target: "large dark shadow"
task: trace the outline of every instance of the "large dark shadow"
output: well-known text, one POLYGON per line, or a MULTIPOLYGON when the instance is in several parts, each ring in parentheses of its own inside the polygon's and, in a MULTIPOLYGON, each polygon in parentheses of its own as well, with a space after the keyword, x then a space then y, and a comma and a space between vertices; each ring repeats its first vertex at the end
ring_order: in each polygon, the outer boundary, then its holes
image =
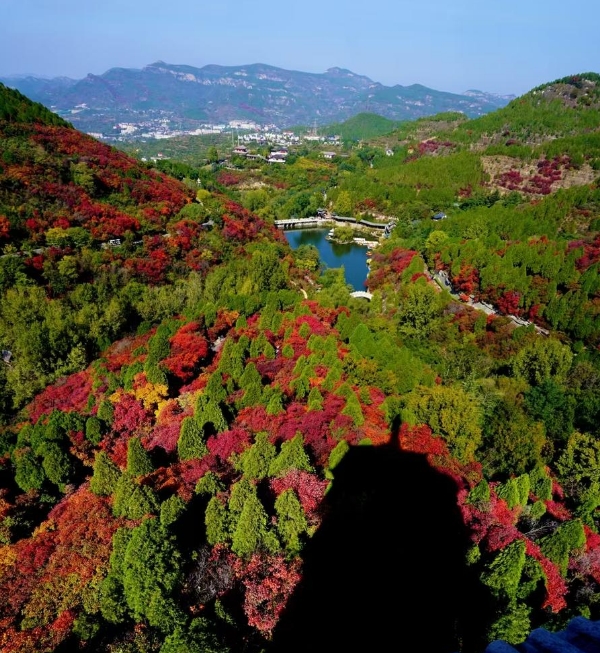
POLYGON ((391 652, 411 650, 427 653, 448 653, 486 648, 477 635, 486 608, 465 562, 468 539, 457 504, 455 483, 447 476, 434 470, 423 455, 404 452, 395 444, 377 447, 356 447, 350 450, 335 470, 335 479, 326 499, 326 516, 319 530, 306 546, 303 578, 290 600, 274 632, 269 653, 391 652), (463 641, 461 632, 469 632, 468 641, 463 641))

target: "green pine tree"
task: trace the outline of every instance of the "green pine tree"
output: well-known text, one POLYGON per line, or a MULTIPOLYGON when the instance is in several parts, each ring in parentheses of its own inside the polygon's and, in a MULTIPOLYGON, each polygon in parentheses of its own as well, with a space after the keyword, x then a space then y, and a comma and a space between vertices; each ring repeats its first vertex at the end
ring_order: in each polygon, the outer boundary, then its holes
POLYGON ((30 448, 15 450, 12 455, 12 460, 15 467, 15 482, 24 492, 41 489, 46 478, 40 459, 35 455, 30 448))
POLYGON ((90 416, 86 421, 86 439, 94 445, 98 445, 102 438, 102 426, 100 420, 94 416, 90 416))
POLYGON ((482 580, 491 590, 496 597, 501 598, 510 602, 515 599, 521 577, 526 560, 525 547, 525 542, 521 540, 516 540, 501 550, 490 564, 488 569, 482 575, 482 580))
POLYGON ((58 486, 61 486, 68 482, 71 470, 71 466, 69 457, 58 443, 50 441, 43 444, 39 449, 39 453, 43 456, 42 466, 48 480, 58 486))
POLYGON ((323 398, 317 386, 314 386, 311 390, 308 396, 307 402, 307 406, 309 411, 318 411, 323 409, 323 398))
POLYGON ((354 393, 353 393, 348 396, 347 400, 346 405, 342 411, 341 410, 342 414, 351 417, 353 421, 355 426, 359 427, 365 422, 364 418, 359 400, 354 393))
POLYGON ((94 494, 107 496, 114 493, 121 473, 118 467, 113 463, 105 452, 101 450, 96 454, 93 470, 93 474, 90 483, 90 489, 94 494))
POLYGON ((264 547, 267 551, 274 552, 278 547, 275 536, 267 530, 268 517, 266 511, 255 493, 249 497, 244 506, 241 513, 232 537, 232 551, 240 557, 246 558, 259 549, 264 547))
POLYGON ((254 444, 243 452, 239 458, 239 467, 243 472, 247 479, 262 479, 269 475, 269 468, 276 455, 276 448, 270 441, 267 433, 262 432, 256 435, 254 444))
POLYGON ((114 407, 112 403, 107 400, 103 400, 100 404, 98 408, 97 415, 98 419, 108 426, 112 425, 114 411, 114 407))
POLYGON ((213 471, 208 471, 199 479, 194 490, 198 494, 202 494, 215 495, 216 493, 224 490, 224 486, 219 477, 213 471))
POLYGON ((206 425, 210 424, 214 430, 218 433, 222 432, 228 429, 227 421, 218 402, 204 394, 198 398, 196 405, 195 419, 199 428, 204 429, 206 425))
POLYGON ((269 399, 267 404, 266 411, 268 415, 277 415, 284 411, 283 402, 283 393, 277 388, 272 391, 269 399))
POLYGON ((208 451, 204 440, 202 428, 198 424, 196 420, 192 417, 187 417, 182 421, 180 434, 177 446, 180 460, 198 459, 203 457, 208 451))
POLYGON ((132 519, 140 519, 147 515, 157 512, 158 508, 158 502, 154 493, 150 487, 138 485, 128 474, 124 474, 118 479, 115 490, 113 505, 113 512, 116 517, 120 516, 132 519))
POLYGON ((256 488, 247 478, 243 477, 241 479, 232 485, 228 502, 228 506, 230 518, 230 526, 232 530, 236 527, 237 522, 245 504, 251 496, 256 496, 256 488))
POLYGON ((124 622, 127 616, 128 610, 124 595, 122 581, 116 577, 113 573, 109 573, 101 583, 99 591, 99 608, 103 618, 110 623, 115 624, 120 624, 124 622))
POLYGON ((157 519, 146 519, 134 530, 126 550, 123 562, 123 586, 126 602, 136 620, 147 619, 148 623, 166 633, 172 632, 176 626, 185 623, 185 616, 176 605, 171 597, 181 577, 180 564, 180 556, 176 547, 174 537, 170 535, 157 519))
POLYGON ((287 441, 282 444, 280 453, 271 461, 268 472, 269 476, 281 476, 291 469, 295 469, 310 472, 314 471, 307 453, 304 448, 303 438, 302 434, 298 432, 292 439, 287 441))
POLYGON ((333 470, 339 464, 350 448, 349 443, 345 440, 340 440, 330 453, 328 464, 328 469, 333 470))
POLYGON ((295 493, 292 489, 288 489, 278 496, 275 502, 275 509, 277 516, 277 531, 281 540, 289 554, 294 555, 298 554, 301 549, 301 545, 300 536, 307 531, 307 523, 304 511, 295 493))
POLYGON ((215 371, 210 376, 204 391, 204 396, 206 399, 216 403, 223 401, 227 398, 227 393, 223 383, 223 376, 219 371, 215 371))
POLYGON ((161 503, 160 514, 160 521, 162 525, 166 527, 176 522, 186 509, 186 504, 179 496, 173 495, 161 503))
POLYGON ((577 519, 562 524, 552 533, 544 537, 539 540, 540 547, 543 553, 558 566, 563 576, 566 576, 567 572, 570 554, 575 551, 579 550, 583 550, 586 540, 585 532, 581 521, 577 519))
POLYGON ((212 496, 208 503, 205 514, 205 522, 207 542, 212 545, 228 542, 230 537, 229 528, 229 514, 227 508, 217 496, 212 496))
POLYGON ((130 476, 135 477, 143 476, 152 472, 154 468, 149 454, 145 449, 138 437, 133 437, 128 441, 127 458, 127 472, 130 476))

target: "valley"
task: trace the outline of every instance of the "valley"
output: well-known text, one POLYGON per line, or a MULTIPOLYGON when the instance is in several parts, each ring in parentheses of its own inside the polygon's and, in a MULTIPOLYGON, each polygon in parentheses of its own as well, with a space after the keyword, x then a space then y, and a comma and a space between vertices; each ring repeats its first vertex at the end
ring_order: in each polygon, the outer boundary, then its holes
MULTIPOLYGON (((321 116, 339 142, 303 141, 296 144, 176 141, 171 157, 123 151, 84 133, 45 106, 0 84, 0 596, 0 649, 4 653, 99 651, 135 653, 245 653, 382 649, 416 634, 422 649, 439 653, 482 653, 496 639, 520 647, 535 628, 563 632, 575 617, 600 620, 600 74, 582 73, 548 82, 499 107, 471 116, 455 112, 387 119, 372 114, 321 116), (361 224, 380 224, 373 249, 323 240, 351 241, 361 224), (323 231, 278 229, 317 217, 341 218, 323 231)), ((266 67, 188 69, 160 63, 141 71, 170 89, 183 83, 240 94, 258 80, 284 86, 283 72, 266 67)), ((335 68, 326 73, 327 84, 348 84, 355 98, 372 80, 335 68)), ((115 84, 135 74, 123 68, 106 75, 115 84)), ((73 100, 82 84, 66 84, 73 100)))

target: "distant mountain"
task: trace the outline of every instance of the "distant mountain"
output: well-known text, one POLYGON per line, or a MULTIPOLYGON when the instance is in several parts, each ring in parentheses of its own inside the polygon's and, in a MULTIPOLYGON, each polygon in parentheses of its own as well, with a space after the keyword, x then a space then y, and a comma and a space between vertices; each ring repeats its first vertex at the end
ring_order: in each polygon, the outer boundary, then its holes
POLYGON ((341 68, 331 68, 321 74, 286 70, 263 64, 236 66, 209 65, 199 68, 183 65, 172 65, 159 61, 141 69, 113 68, 101 75, 89 75, 80 81, 62 77, 50 80, 30 76, 0 78, 5 84, 52 108, 80 129, 107 133, 115 123, 167 119, 175 126, 193 128, 203 122, 217 123, 237 119, 252 120, 260 124, 275 124, 281 127, 302 124, 324 124, 342 121, 362 112, 375 113, 393 120, 408 120, 447 111, 460 111, 470 117, 477 117, 507 104, 514 96, 500 96, 479 91, 469 91, 462 95, 434 90, 421 85, 387 87, 366 77, 341 68))

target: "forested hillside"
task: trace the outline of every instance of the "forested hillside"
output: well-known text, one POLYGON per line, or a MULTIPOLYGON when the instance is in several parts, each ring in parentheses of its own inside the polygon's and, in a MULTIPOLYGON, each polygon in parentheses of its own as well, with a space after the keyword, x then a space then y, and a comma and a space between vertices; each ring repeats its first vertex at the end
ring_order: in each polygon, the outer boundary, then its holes
POLYGON ((576 614, 600 619, 600 451, 598 425, 600 421, 600 225, 598 76, 585 74, 538 88, 495 113, 470 122, 455 113, 413 122, 329 162, 315 153, 292 152, 284 166, 232 158, 228 168, 163 161, 157 171, 32 109, 0 122, 0 292, 0 596, 0 647, 3 652, 120 651, 139 653, 384 650, 417 634, 424 651, 478 653, 497 637, 517 644, 539 625, 558 631, 576 614), (397 224, 373 252, 367 284, 372 301, 351 298, 341 270, 323 270, 311 245, 291 251, 273 219, 312 215, 323 206, 336 213, 397 224))

